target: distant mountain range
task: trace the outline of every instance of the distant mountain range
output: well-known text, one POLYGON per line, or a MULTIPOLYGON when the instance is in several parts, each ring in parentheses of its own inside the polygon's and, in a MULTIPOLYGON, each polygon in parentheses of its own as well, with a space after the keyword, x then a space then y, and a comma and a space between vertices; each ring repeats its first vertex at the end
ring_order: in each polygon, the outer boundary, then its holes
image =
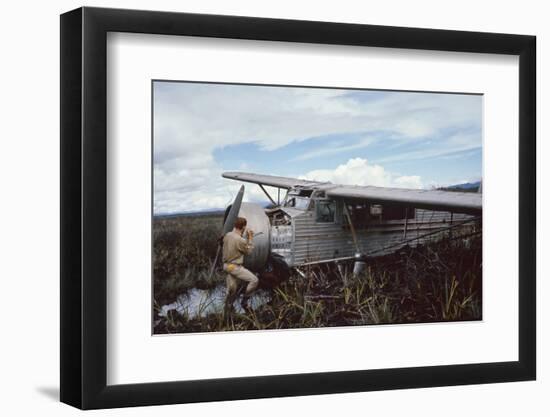
POLYGON ((207 209, 199 211, 181 212, 166 214, 155 214, 154 217, 157 218, 166 218, 186 216, 187 217, 206 216, 210 215, 215 216, 223 215, 225 212, 225 210, 216 208, 217 209, 207 209))
POLYGON ((440 189, 445 190, 455 190, 472 191, 474 192, 478 190, 481 183, 482 182, 479 181, 475 182, 470 182, 461 184, 453 185, 445 187, 441 187, 440 189))

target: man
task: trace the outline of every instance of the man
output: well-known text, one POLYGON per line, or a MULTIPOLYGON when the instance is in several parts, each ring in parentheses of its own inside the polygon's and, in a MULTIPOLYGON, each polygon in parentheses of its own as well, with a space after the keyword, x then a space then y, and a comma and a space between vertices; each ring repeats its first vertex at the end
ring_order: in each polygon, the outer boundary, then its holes
POLYGON ((226 305, 226 309, 230 309, 235 299, 239 279, 248 283, 241 304, 245 310, 248 306, 248 300, 250 296, 256 289, 259 281, 257 277, 243 266, 244 256, 250 254, 253 249, 252 239, 254 231, 246 229, 247 220, 239 216, 234 223, 234 229, 223 237, 223 270, 228 273, 226 280, 227 288, 226 305), (246 238, 243 237, 246 231, 246 238))

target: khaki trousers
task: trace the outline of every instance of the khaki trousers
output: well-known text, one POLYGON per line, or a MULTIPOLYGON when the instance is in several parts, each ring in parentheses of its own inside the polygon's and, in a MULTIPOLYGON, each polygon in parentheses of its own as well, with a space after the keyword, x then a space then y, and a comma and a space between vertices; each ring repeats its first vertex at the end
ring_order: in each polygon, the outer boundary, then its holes
POLYGON ((247 296, 251 294, 258 286, 259 280, 254 274, 241 265, 227 264, 223 264, 223 270, 228 273, 226 278, 227 292, 228 297, 236 292, 238 284, 238 280, 248 282, 245 295, 247 296))

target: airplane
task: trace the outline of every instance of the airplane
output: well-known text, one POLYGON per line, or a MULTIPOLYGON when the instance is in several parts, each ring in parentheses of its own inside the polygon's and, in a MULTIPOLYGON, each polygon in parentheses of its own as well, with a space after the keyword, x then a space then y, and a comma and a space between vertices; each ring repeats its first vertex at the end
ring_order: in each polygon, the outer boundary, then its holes
POLYGON ((367 257, 388 254, 406 245, 415 246, 437 238, 461 228, 479 226, 482 218, 482 202, 481 185, 478 193, 419 189, 408 189, 352 185, 344 185, 301 179, 241 172, 223 172, 222 177, 242 182, 257 184, 273 204, 268 208, 256 203, 243 202, 244 184, 240 189, 233 203, 226 208, 224 219, 223 235, 232 230, 236 216, 247 218, 247 228, 254 231, 254 251, 245 257, 244 266, 253 272, 262 272, 273 258, 300 273, 303 267, 332 262, 354 261, 354 274, 361 273, 367 257), (265 186, 278 188, 277 199, 270 195, 265 186), (281 200, 281 189, 285 194, 281 200))

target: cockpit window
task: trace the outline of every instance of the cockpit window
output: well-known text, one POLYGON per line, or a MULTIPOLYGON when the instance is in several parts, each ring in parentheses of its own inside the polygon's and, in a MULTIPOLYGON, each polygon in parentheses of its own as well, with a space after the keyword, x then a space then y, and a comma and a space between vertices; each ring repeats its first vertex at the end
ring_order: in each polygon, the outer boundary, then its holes
POLYGON ((291 207, 295 208, 299 210, 307 210, 309 206, 310 199, 308 198, 297 196, 289 196, 285 204, 285 207, 291 207))
POLYGON ((295 189, 293 193, 294 193, 299 196, 306 197, 311 197, 313 190, 309 189, 295 189))
POLYGON ((323 223, 332 223, 335 221, 335 217, 336 205, 335 201, 329 200, 316 200, 316 221, 323 223))

